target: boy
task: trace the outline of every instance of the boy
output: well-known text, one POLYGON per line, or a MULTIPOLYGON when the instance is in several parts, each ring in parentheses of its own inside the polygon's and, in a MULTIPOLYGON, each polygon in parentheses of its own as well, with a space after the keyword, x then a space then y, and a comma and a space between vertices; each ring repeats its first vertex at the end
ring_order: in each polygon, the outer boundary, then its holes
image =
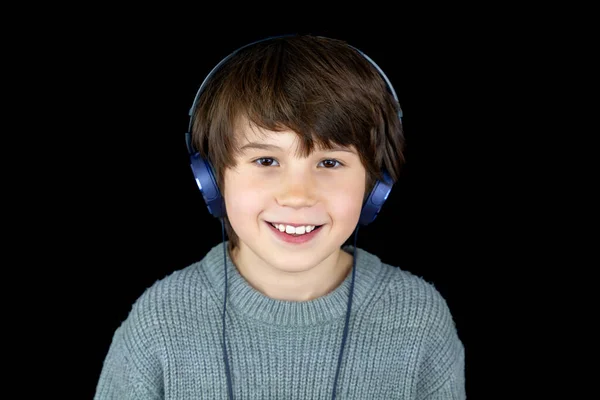
POLYGON ((432 285, 402 269, 382 263, 378 257, 355 246, 359 223, 364 226, 373 220, 398 177, 403 160, 403 135, 397 96, 384 74, 366 55, 341 40, 305 35, 293 35, 264 39, 240 48, 219 63, 203 82, 190 111, 191 135, 187 137, 193 172, 211 213, 223 222, 223 242, 211 249, 203 259, 153 284, 135 303, 128 317, 116 331, 98 382, 95 399, 466 399, 464 381, 464 350, 445 301, 432 285), (354 246, 346 243, 354 231, 354 246))

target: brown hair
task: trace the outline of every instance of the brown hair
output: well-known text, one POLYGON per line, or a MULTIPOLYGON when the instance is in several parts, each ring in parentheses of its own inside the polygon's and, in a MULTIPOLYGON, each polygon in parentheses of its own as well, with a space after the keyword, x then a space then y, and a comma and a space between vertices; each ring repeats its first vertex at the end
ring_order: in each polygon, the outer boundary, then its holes
MULTIPOLYGON (((234 126, 241 116, 257 126, 273 131, 292 130, 299 135, 301 157, 309 156, 315 148, 329 149, 333 144, 356 147, 367 174, 365 201, 376 180, 383 180, 382 168, 388 172, 393 182, 397 182, 403 162, 404 136, 398 115, 399 105, 378 70, 361 53, 341 40, 309 35, 296 35, 271 38, 239 49, 221 64, 204 84, 193 116, 192 143, 201 157, 211 162, 220 191, 224 193, 224 170, 236 166, 235 159, 239 151, 239 143, 234 136, 234 126)), ((238 243, 238 238, 225 216, 224 220, 231 253, 238 243)))

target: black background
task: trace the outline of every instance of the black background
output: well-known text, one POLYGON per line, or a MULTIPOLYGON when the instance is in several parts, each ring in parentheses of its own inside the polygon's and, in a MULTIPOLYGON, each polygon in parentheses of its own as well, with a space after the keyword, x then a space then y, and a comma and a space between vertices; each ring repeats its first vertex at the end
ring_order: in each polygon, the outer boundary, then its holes
POLYGON ((512 83, 513 48, 505 32, 486 28, 497 20, 486 12, 476 21, 463 16, 458 9, 447 15, 439 9, 434 18, 426 10, 366 18, 333 17, 292 23, 283 16, 273 19, 220 19, 210 12, 194 14, 196 18, 170 18, 156 10, 149 14, 92 13, 65 26, 56 25, 51 36, 39 33, 36 54, 37 78, 45 84, 30 110, 43 120, 28 138, 41 149, 28 156, 44 164, 44 182, 27 182, 45 195, 43 220, 38 221, 38 235, 47 234, 37 247, 53 264, 45 269, 48 275, 64 283, 68 290, 56 290, 62 313, 71 327, 61 330, 69 348, 77 352, 74 371, 85 375, 77 383, 83 385, 83 398, 91 397, 114 331, 126 317, 134 300, 157 280, 197 260, 222 239, 220 222, 210 216, 190 172, 184 139, 190 106, 205 75, 224 57, 241 45, 269 36, 292 33, 310 33, 344 39, 367 54, 383 69, 397 92, 404 114, 407 165, 375 222, 359 231, 358 246, 377 255, 385 262, 410 271, 433 283, 447 300, 466 350, 467 391, 470 398, 485 398, 487 381, 499 379, 491 371, 502 363, 498 348, 505 341, 503 315, 509 301, 497 297, 498 289, 514 264, 507 264, 508 251, 503 240, 512 193, 505 190, 504 159, 512 157, 506 146, 505 96, 512 83))

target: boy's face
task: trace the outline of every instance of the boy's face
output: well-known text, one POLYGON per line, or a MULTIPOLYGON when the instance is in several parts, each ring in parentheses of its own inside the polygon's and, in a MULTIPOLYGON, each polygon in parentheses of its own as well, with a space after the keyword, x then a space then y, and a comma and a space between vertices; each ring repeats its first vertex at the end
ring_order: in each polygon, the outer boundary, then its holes
POLYGON ((258 264, 284 272, 297 272, 306 271, 329 261, 336 260, 341 246, 352 234, 358 222, 365 192, 366 171, 355 149, 351 152, 338 150, 333 151, 317 149, 306 158, 295 155, 298 137, 293 131, 272 132, 250 125, 246 122, 238 125, 236 133, 242 147, 251 143, 274 145, 282 149, 261 149, 249 147, 236 159, 238 165, 233 169, 226 169, 224 176, 224 197, 229 220, 239 239, 236 259, 250 266, 258 264), (281 239, 269 222, 287 222, 305 225, 323 225, 310 240, 301 244, 293 244, 281 239))

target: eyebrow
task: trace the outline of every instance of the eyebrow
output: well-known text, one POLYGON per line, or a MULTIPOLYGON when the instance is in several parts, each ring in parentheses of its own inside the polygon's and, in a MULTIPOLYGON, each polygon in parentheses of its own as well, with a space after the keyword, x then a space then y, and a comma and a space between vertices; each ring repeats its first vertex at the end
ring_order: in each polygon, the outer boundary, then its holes
MULTIPOLYGON (((254 149, 272 151, 284 151, 281 147, 271 144, 264 143, 250 142, 241 147, 241 151, 243 152, 248 149, 254 149)), ((349 148, 337 145, 333 145, 332 149, 323 149, 323 151, 341 151, 356 154, 356 152, 349 148)))

